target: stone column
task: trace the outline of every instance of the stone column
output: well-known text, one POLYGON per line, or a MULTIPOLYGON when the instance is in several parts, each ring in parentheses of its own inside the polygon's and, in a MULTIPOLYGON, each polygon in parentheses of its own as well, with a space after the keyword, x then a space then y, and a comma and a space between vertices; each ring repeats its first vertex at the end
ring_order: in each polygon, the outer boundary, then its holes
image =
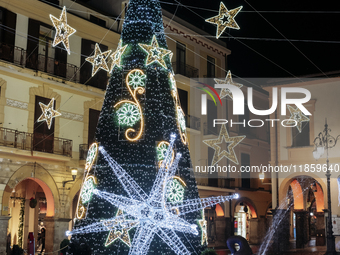
POLYGON ((296 210, 295 212, 294 210, 296 223, 295 222, 296 230, 296 248, 304 248, 304 246, 307 242, 307 231, 309 231, 308 226, 307 217, 308 219, 308 212, 306 211, 300 210, 296 210))
POLYGON ((290 225, 289 218, 289 211, 286 209, 274 209, 273 212, 273 218, 272 222, 276 227, 275 226, 274 243, 273 248, 276 253, 280 254, 284 251, 288 250, 289 248, 289 229, 290 225))
POLYGON ((45 217, 44 220, 44 224, 46 229, 45 238, 45 253, 50 252, 52 252, 54 247, 53 248, 54 239, 55 221, 54 217, 45 217))
POLYGON ((60 243, 63 241, 61 240, 67 239, 67 237, 65 233, 68 230, 69 226, 69 222, 72 220, 68 218, 56 218, 54 222, 54 235, 53 244, 54 242, 53 250, 55 251, 60 249, 60 243))
POLYGON ((0 216, 0 231, 1 235, 0 240, 0 255, 6 255, 7 236, 7 234, 8 222, 11 217, 7 216, 0 216))
POLYGON ((252 244, 260 244, 262 240, 266 233, 266 221, 264 217, 259 218, 251 219, 249 221, 250 226, 249 237, 249 243, 252 244))
POLYGON ((325 225, 324 212, 317 212, 314 214, 317 218, 316 227, 316 246, 323 246, 326 244, 325 239, 325 225))

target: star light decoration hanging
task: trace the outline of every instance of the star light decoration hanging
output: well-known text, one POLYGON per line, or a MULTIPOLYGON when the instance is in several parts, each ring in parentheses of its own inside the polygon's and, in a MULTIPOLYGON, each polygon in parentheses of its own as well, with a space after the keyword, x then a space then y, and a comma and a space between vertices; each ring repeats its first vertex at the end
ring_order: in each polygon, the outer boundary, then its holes
POLYGON ((44 103, 39 102, 42 112, 41 116, 38 118, 37 122, 39 122, 46 121, 48 128, 49 129, 50 129, 52 124, 53 118, 60 116, 61 116, 61 113, 57 112, 59 111, 54 110, 54 98, 52 98, 48 105, 42 104, 44 103))
POLYGON ((287 105, 288 109, 291 114, 290 119, 288 120, 293 120, 289 122, 297 121, 296 122, 296 126, 299 132, 301 133, 302 131, 302 122, 309 122, 310 120, 307 116, 303 114, 301 110, 298 107, 296 108, 291 107, 293 106, 287 105))
MULTIPOLYGON (((152 241, 157 234, 177 255, 190 255, 191 253, 183 243, 177 232, 193 234, 198 236, 197 224, 192 224, 185 220, 182 216, 193 212, 202 210, 207 207, 233 199, 238 199, 238 194, 228 196, 224 196, 192 199, 187 199, 177 203, 167 202, 167 182, 173 180, 181 155, 177 153, 174 161, 170 168, 164 167, 169 164, 175 139, 175 135, 171 135, 170 145, 165 159, 159 170, 152 188, 148 195, 143 190, 134 180, 106 151, 102 146, 99 150, 128 195, 128 197, 94 189, 94 193, 127 214, 128 218, 123 214, 117 213, 115 217, 95 223, 66 232, 67 236, 71 235, 109 231, 111 236, 112 231, 128 231, 133 227, 137 227, 130 248, 129 254, 147 254, 152 241)), ((114 236, 108 240, 113 241, 114 236)))
POLYGON ((150 45, 144 44, 139 43, 139 46, 148 54, 146 62, 146 65, 149 65, 155 62, 159 63, 162 67, 166 69, 166 64, 164 60, 164 57, 169 54, 171 53, 171 51, 163 48, 160 48, 157 40, 155 34, 152 39, 152 41, 150 45))
MULTIPOLYGON (((233 85, 239 88, 240 88, 244 85, 234 82, 233 83, 231 72, 229 69, 228 72, 226 76, 225 80, 214 78, 216 79, 214 79, 217 84, 224 84, 233 85)), ((222 88, 220 93, 220 97, 221 99, 228 96, 232 99, 233 99, 233 96, 230 90, 226 88, 222 88)))
POLYGON ((111 52, 111 50, 110 50, 103 52, 102 53, 99 46, 97 42, 95 45, 95 50, 94 55, 85 59, 87 61, 91 63, 92 65, 92 77, 97 73, 99 69, 102 69, 108 72, 109 70, 106 60, 109 55, 111 52))
POLYGON ((56 30, 56 32, 54 40, 52 45, 54 47, 60 43, 62 42, 64 46, 68 53, 69 54, 70 54, 69 37, 76 32, 76 30, 67 24, 66 8, 64 5, 61 15, 59 19, 50 14, 50 18, 56 30))
POLYGON ((230 137, 227 130, 225 125, 223 124, 221 127, 219 137, 216 139, 203 140, 204 143, 215 150, 211 165, 213 165, 212 166, 216 164, 224 157, 228 158, 230 160, 236 164, 239 164, 238 160, 235 153, 234 148, 247 136, 240 136, 230 137), (223 141, 227 144, 227 150, 222 150, 221 146, 223 141))
POLYGON ((219 14, 218 15, 211 18, 204 20, 207 22, 214 24, 218 25, 217 26, 216 38, 218 39, 228 26, 230 28, 239 30, 240 28, 234 19, 235 17, 243 7, 243 6, 238 7, 229 11, 226 7, 222 1, 220 4, 219 14))
POLYGON ((126 45, 122 47, 122 40, 120 40, 118 44, 118 46, 115 52, 113 52, 110 56, 112 60, 111 68, 110 69, 110 73, 112 72, 114 67, 117 66, 117 67, 121 67, 120 62, 121 62, 121 58, 128 45, 126 45))

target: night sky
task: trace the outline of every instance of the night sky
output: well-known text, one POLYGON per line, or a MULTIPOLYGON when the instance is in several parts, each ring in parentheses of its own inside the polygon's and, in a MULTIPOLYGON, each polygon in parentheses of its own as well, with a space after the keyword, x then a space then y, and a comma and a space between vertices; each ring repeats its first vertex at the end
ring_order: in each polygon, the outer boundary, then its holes
MULTIPOLYGON (((228 57, 228 68, 237 77, 292 77, 331 72, 340 71, 340 8, 336 1, 315 1, 297 0, 279 1, 257 0, 233 0, 223 2, 229 10, 242 5, 243 9, 238 14, 235 19, 241 29, 237 30, 227 28, 221 37, 227 44, 227 48, 233 52, 228 57), (295 42, 289 43, 280 33, 289 39, 298 40, 338 41, 338 43, 312 42, 295 42), (236 39, 232 37, 260 38, 261 40, 236 39), (282 40, 274 41, 263 40, 265 38, 282 40), (269 21, 275 28, 268 23, 269 21)), ((216 10, 212 11, 189 8, 204 18, 209 18, 218 14, 220 0, 199 1, 195 0, 180 0, 183 5, 216 10)), ((176 13, 177 16, 191 23, 195 23, 200 28, 212 35, 216 35, 216 25, 205 23, 203 19, 183 6, 179 6, 176 13)), ((177 4, 176 0, 160 0, 163 8, 173 13, 177 6, 163 3, 165 1, 177 4)))

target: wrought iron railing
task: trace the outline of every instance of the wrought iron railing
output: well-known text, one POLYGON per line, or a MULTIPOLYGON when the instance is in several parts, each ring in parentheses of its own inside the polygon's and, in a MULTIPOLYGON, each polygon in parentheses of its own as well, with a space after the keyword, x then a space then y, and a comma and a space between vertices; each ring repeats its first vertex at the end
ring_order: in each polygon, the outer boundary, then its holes
POLYGON ((190 78, 198 78, 199 72, 199 70, 198 69, 187 64, 182 62, 172 62, 172 66, 175 73, 176 74, 180 74, 190 78))
POLYGON ((3 146, 15 148, 23 150, 34 151, 39 151, 56 154, 72 157, 72 140, 50 136, 42 134, 36 133, 30 133, 18 131, 17 130, 0 127, 0 146, 3 146))
POLYGON ((79 160, 86 160, 88 151, 88 144, 80 144, 79 147, 79 160))
POLYGON ((53 75, 60 77, 66 78, 68 80, 75 82, 79 82, 79 71, 78 73, 79 68, 76 66, 68 63, 64 63, 55 59, 56 58, 47 57, 41 54, 35 55, 31 54, 27 60, 27 51, 19 47, 7 44, 0 44, 0 59, 10 62, 20 66, 29 68, 34 70, 38 70, 53 75))

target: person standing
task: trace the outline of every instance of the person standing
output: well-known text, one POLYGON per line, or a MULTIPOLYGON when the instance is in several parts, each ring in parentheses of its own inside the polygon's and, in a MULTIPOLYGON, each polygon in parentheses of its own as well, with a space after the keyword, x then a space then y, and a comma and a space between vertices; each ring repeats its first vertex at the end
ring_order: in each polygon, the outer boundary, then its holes
POLYGON ((41 232, 39 239, 41 242, 42 246, 39 254, 41 255, 43 251, 45 248, 45 239, 46 231, 44 227, 43 229, 42 227, 41 232))

